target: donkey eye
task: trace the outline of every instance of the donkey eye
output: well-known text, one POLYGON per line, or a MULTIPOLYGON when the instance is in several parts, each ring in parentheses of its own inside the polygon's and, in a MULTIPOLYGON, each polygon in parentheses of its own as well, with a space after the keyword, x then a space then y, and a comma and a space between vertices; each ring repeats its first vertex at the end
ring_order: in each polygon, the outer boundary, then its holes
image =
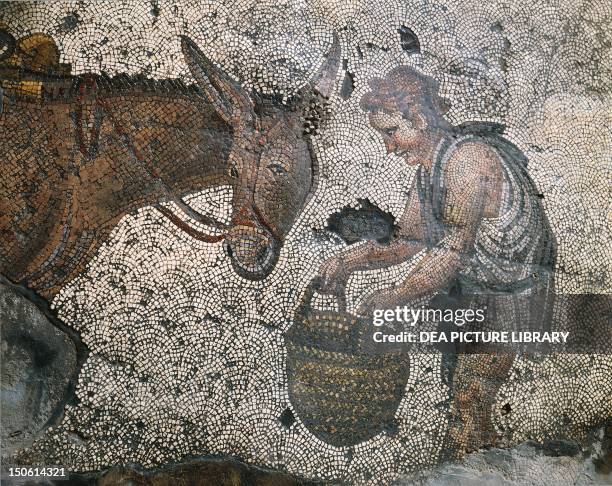
POLYGON ((287 173, 287 171, 284 166, 278 163, 272 163, 266 166, 269 169, 274 173, 278 175, 283 175, 287 173))
POLYGON ((229 168, 229 173, 230 177, 234 178, 238 178, 238 171, 235 165, 231 165, 229 168))

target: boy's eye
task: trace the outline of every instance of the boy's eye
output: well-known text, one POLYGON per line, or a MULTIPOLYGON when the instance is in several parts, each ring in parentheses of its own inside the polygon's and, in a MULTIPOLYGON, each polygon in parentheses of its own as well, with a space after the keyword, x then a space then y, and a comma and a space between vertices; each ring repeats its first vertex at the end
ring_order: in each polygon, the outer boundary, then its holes
POLYGON ((392 127, 384 130, 384 131, 387 136, 391 136, 394 135, 398 128, 399 127, 392 127))

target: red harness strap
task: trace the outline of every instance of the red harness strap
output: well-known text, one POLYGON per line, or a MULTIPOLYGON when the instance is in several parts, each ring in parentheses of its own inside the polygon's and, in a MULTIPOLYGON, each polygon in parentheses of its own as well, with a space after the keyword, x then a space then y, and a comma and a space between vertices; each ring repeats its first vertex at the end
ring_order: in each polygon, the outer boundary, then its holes
MULTIPOLYGON (((148 167, 145 159, 131 141, 129 135, 114 116, 106 101, 97 96, 98 90, 95 75, 84 75, 78 87, 78 107, 76 112, 77 140, 81 153, 87 157, 93 157, 97 154, 101 123, 104 116, 108 116, 115 132, 124 142, 134 158, 143 169, 154 179, 158 179, 170 196, 170 199, 181 207, 185 206, 184 210, 194 213, 197 218, 198 222, 205 224, 209 223, 214 227, 226 229, 224 225, 194 210, 179 197, 174 196, 153 168, 148 167), (83 129, 83 120, 87 121, 87 127, 91 128, 88 139, 89 143, 86 147, 83 129)), ((156 203, 155 208, 166 218, 180 229, 194 238, 204 242, 215 243, 224 239, 226 235, 212 235, 201 232, 186 223, 168 209, 156 203)))
POLYGON ((98 87, 96 81, 95 76, 90 74, 85 74, 82 77, 78 86, 77 105, 75 114, 76 134, 76 138, 79 150, 85 157, 89 158, 93 157, 97 154, 100 130, 104 113, 98 106, 97 97, 98 87))

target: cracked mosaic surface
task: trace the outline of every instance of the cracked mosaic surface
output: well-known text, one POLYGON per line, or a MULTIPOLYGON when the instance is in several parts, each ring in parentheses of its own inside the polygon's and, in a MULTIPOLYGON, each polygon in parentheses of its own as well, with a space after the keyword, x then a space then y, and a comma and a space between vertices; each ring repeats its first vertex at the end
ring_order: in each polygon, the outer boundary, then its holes
MULTIPOLYGON (((445 117, 454 125, 475 120, 505 124, 505 136, 529 158, 528 173, 543 197, 541 201, 557 242, 555 289, 559 294, 611 293, 610 214, 610 54, 610 5, 603 1, 565 2, 516 1, 500 4, 446 1, 263 2, 259 1, 129 1, 121 2, 26 2, 0 5, 0 25, 17 39, 41 31, 57 42, 58 63, 70 63, 73 74, 143 75, 154 80, 176 78, 189 85, 195 81, 181 51, 180 36, 188 36, 219 68, 245 87, 287 101, 314 77, 338 38, 342 60, 327 104, 331 112, 311 141, 318 165, 316 191, 297 209, 273 269, 262 281, 239 277, 222 243, 201 241, 180 230, 145 198, 106 228, 97 251, 91 253, 73 278, 55 286, 48 297, 59 318, 78 333, 90 353, 79 374, 75 403, 66 405, 63 419, 21 454, 26 461, 65 465, 76 472, 134 463, 151 468, 193 456, 228 455, 305 477, 382 485, 407 472, 435 465, 441 460, 449 419, 451 391, 441 374, 440 355, 412 354, 403 395, 395 414, 399 429, 350 446, 333 446, 314 436, 295 412, 291 421, 281 419, 291 405, 286 367, 287 347, 284 335, 290 329, 303 294, 321 263, 343 250, 347 243, 325 231, 329 216, 366 200, 399 220, 417 173, 397 155, 388 152, 359 103, 373 77, 383 77, 399 65, 408 65, 437 80, 451 107, 445 117)), ((537 361, 517 356, 495 399, 490 419, 507 446, 528 439, 545 440, 562 432, 581 440, 612 413, 612 360, 606 355, 552 355, 537 361)), ((368 292, 401 282, 421 257, 394 266, 353 274, 347 285, 348 310, 354 310, 368 292)), ((228 223, 232 218, 234 189, 225 181, 204 190, 192 191, 183 200, 200 213, 228 223)), ((211 229, 180 216, 190 228, 211 229)), ((319 295, 313 305, 325 307, 327 298, 319 295)), ((163 205, 181 216, 174 201, 163 205)))

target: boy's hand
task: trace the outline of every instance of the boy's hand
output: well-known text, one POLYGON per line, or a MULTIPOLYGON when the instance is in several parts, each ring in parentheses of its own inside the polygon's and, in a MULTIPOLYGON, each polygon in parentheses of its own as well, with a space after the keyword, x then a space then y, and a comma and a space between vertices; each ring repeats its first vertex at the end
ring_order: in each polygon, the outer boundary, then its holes
POLYGON ((319 269, 318 275, 321 277, 321 283, 318 291, 322 293, 338 295, 344 291, 349 275, 346 268, 346 264, 340 256, 336 256, 329 259, 322 263, 319 269))
POLYGON ((399 291, 395 289, 385 290, 373 292, 366 297, 358 307, 356 312, 358 315, 367 316, 371 315, 377 309, 393 309, 397 306, 405 303, 405 299, 399 291))

